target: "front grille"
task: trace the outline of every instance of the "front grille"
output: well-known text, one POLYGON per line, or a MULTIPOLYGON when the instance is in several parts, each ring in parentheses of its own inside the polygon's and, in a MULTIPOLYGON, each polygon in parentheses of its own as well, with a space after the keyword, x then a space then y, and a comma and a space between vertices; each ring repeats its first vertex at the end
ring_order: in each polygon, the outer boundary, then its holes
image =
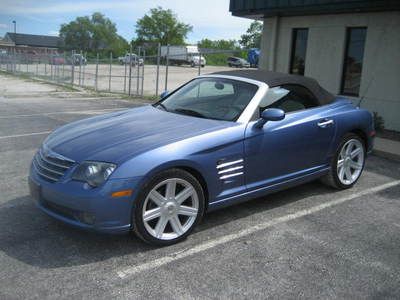
POLYGON ((74 163, 74 161, 70 160, 59 155, 54 153, 44 153, 41 148, 36 154, 33 160, 33 164, 38 174, 43 178, 48 181, 53 182, 57 182, 67 171, 74 163))

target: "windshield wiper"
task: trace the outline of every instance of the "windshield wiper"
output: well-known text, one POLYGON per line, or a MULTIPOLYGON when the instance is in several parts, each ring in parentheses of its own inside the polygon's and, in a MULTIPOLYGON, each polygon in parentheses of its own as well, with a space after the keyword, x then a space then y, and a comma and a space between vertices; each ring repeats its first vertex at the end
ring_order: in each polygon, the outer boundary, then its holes
POLYGON ((207 118, 206 116, 196 111, 189 109, 177 108, 172 111, 180 113, 187 115, 189 115, 202 118, 207 118))
POLYGON ((157 103, 156 105, 161 107, 162 108, 166 111, 168 112, 168 110, 165 105, 161 103, 157 103))

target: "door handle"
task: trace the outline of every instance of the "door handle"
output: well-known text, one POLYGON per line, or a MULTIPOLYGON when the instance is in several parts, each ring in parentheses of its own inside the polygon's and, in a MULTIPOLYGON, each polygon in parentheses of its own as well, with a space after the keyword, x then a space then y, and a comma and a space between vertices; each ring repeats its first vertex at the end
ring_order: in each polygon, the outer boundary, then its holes
POLYGON ((330 120, 325 120, 317 123, 318 126, 322 128, 324 128, 335 123, 334 122, 331 118, 330 120))

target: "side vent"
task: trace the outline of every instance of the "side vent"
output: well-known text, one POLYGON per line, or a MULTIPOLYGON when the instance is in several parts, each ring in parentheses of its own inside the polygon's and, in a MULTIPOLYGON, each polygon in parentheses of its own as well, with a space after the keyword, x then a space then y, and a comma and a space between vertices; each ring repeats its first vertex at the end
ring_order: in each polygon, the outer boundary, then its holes
POLYGON ((223 180, 238 176, 240 176, 244 174, 243 169, 244 168, 243 163, 243 159, 237 159, 239 160, 231 161, 218 161, 216 167, 218 172, 219 178, 219 179, 223 180))

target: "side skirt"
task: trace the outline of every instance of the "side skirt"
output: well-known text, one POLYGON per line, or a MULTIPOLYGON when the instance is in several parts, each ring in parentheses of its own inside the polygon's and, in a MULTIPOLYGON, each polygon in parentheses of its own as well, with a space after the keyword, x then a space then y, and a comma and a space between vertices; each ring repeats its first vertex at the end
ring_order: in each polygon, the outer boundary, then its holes
POLYGON ((292 187, 314 180, 324 175, 329 171, 329 167, 327 167, 309 174, 308 174, 270 185, 265 187, 247 191, 241 194, 209 203, 208 211, 211 211, 243 202, 259 197, 263 196, 286 189, 292 187))

